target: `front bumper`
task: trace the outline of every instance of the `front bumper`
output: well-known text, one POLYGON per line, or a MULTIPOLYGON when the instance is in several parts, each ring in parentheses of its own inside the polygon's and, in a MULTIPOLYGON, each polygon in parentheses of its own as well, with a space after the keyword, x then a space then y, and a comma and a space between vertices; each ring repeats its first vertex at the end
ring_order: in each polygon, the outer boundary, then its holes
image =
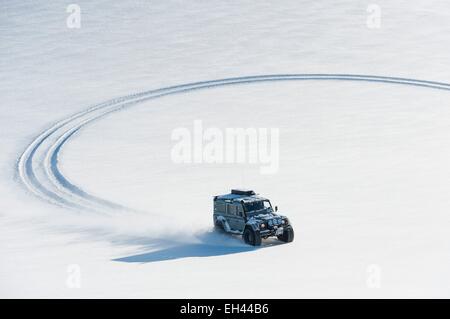
POLYGON ((283 226, 278 226, 280 227, 275 226, 274 227, 267 229, 261 229, 260 232, 261 237, 265 237, 278 236, 283 234, 284 228, 283 226))

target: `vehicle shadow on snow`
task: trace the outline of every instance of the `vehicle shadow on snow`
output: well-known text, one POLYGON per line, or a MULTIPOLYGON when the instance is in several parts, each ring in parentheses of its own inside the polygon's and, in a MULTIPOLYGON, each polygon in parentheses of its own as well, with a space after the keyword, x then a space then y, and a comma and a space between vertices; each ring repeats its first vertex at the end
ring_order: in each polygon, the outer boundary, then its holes
POLYGON ((196 236, 194 242, 182 243, 176 243, 168 244, 166 247, 148 252, 136 254, 115 259, 113 261, 132 263, 147 263, 195 257, 208 257, 228 255, 232 254, 249 252, 277 245, 285 244, 275 239, 271 239, 263 240, 262 246, 256 247, 247 245, 242 242, 241 236, 231 235, 213 231, 209 231, 196 236))

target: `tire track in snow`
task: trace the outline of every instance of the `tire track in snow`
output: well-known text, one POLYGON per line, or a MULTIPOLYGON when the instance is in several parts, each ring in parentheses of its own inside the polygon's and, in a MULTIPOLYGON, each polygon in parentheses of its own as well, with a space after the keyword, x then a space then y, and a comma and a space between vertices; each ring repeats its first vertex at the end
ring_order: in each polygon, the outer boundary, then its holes
POLYGON ((99 104, 71 116, 56 123, 40 134, 32 141, 19 158, 17 165, 18 174, 25 187, 31 192, 49 203, 68 208, 98 212, 106 212, 126 210, 127 208, 85 192, 82 188, 72 183, 62 173, 59 167, 58 158, 61 150, 74 134, 86 125, 111 113, 148 100, 174 94, 186 93, 186 92, 223 86, 264 82, 317 80, 374 82, 415 86, 435 89, 450 90, 450 84, 438 82, 395 77, 345 74, 281 74, 279 75, 264 75, 239 77, 191 83, 142 92, 113 99, 99 104))

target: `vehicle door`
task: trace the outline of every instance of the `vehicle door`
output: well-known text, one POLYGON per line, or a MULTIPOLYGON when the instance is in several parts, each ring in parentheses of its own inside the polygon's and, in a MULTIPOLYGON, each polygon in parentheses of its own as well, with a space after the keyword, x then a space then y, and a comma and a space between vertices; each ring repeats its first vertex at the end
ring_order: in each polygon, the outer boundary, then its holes
POLYGON ((227 208, 226 206, 227 214, 227 219, 229 220, 229 224, 232 230, 236 231, 240 231, 243 230, 242 224, 243 220, 243 219, 239 213, 238 205, 234 203, 227 203, 227 208))
POLYGON ((246 224, 246 222, 244 210, 242 204, 235 204, 236 208, 236 230, 243 232, 246 224))

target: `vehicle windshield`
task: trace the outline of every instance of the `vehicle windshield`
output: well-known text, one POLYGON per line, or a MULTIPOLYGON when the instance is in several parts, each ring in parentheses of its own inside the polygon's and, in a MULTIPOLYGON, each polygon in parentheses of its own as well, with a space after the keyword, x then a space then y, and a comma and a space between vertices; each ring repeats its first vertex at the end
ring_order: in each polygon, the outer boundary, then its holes
POLYGON ((242 205, 244 205, 244 209, 246 213, 259 212, 262 210, 264 210, 267 212, 273 212, 271 204, 269 200, 258 200, 256 201, 246 202, 242 205))

